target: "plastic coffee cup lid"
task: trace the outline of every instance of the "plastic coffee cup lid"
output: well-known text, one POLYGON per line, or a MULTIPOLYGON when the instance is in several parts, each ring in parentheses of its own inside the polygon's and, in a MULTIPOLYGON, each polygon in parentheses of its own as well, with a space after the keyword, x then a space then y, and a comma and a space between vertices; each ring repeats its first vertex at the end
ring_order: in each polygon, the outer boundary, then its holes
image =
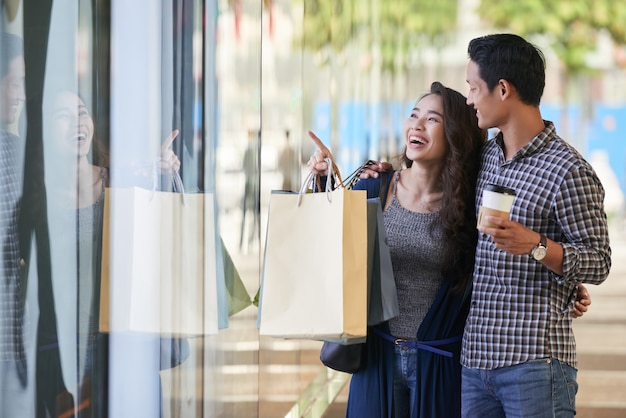
POLYGON ((485 186, 485 190, 486 190, 507 195, 511 195, 514 196, 516 191, 512 189, 504 186, 493 184, 488 184, 485 186))

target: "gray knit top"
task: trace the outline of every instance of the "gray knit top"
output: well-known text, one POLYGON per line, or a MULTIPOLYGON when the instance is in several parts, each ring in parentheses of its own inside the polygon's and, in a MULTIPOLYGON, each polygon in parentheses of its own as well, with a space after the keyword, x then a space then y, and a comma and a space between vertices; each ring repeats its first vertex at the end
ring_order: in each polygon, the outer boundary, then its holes
POLYGON ((76 219, 76 229, 78 244, 78 281, 77 334, 78 352, 78 378, 82 378, 82 373, 91 368, 90 362, 96 360, 90 357, 94 342, 94 336, 98 333, 99 319, 100 273, 102 227, 104 207, 104 196, 105 188, 108 182, 108 174, 106 168, 100 168, 100 172, 102 188, 100 196, 93 205, 76 209, 75 213, 76 219))
POLYGON ((396 197, 397 184, 401 171, 398 171, 394 179, 392 200, 389 207, 384 211, 384 220, 397 290, 400 314, 389 321, 390 333, 396 338, 415 339, 419 328, 437 293, 443 280, 442 271, 444 264, 445 247, 442 226, 439 212, 429 213, 421 213, 409 211, 401 206, 396 197))

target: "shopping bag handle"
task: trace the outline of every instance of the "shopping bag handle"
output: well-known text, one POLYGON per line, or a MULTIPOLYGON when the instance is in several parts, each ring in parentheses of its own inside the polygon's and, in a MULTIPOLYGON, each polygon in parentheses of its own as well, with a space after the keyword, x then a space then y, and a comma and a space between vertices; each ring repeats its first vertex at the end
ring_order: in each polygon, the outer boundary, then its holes
POLYGON ((172 173, 173 191, 176 192, 180 193, 184 195, 185 193, 184 185, 181 177, 178 171, 173 171, 172 173))
MULTIPOLYGON (((184 185, 181 177, 178 171, 173 171, 172 169, 171 175, 173 192, 181 194, 181 198, 184 206, 186 203, 186 201, 184 185)), ((158 182, 158 177, 159 173, 158 164, 160 161, 160 159, 156 159, 153 165, 153 177, 151 193, 150 200, 151 200, 155 193, 158 182)))
MULTIPOLYGON (((342 179, 339 169, 333 160, 328 157, 324 159, 328 166, 328 179, 325 186, 325 191, 327 195, 327 199, 330 203, 332 200, 331 194, 332 188, 332 179, 336 177, 338 182, 337 187, 342 187, 351 191, 360 178, 360 176, 365 169, 376 163, 374 160, 367 160, 347 177, 346 180, 342 179)), ((310 184, 312 190, 321 190, 320 178, 311 171, 310 171, 302 184, 298 194, 297 206, 300 205, 302 194, 305 194, 310 184)))
MULTIPOLYGON (((329 157, 323 159, 328 165, 327 179, 325 189, 326 195, 328 202, 332 202, 332 178, 336 176, 341 186, 343 186, 343 180, 341 179, 341 175, 337 166, 329 157)), ((305 195, 310 183, 313 190, 319 185, 319 177, 311 171, 309 172, 304 180, 298 193, 298 198, 296 203, 296 207, 300 205, 303 193, 305 195)))

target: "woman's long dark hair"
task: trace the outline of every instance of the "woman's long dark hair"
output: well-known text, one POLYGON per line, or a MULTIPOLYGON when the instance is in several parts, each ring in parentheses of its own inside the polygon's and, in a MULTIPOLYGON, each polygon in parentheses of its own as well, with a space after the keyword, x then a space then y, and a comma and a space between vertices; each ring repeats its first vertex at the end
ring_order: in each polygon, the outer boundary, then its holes
MULTIPOLYGON (((463 290, 472 273, 477 236, 476 225, 475 189, 479 166, 479 152, 487 137, 487 131, 479 128, 475 110, 466 104, 466 98, 460 93, 443 85, 439 82, 432 82, 430 92, 424 96, 435 94, 441 96, 444 116, 444 135, 448 145, 448 149, 441 177, 443 200, 440 214, 445 238, 450 246, 446 254, 444 277, 453 281, 455 290, 463 290)), ((402 158, 404 164, 409 168, 413 162, 407 158, 405 148, 402 158)))

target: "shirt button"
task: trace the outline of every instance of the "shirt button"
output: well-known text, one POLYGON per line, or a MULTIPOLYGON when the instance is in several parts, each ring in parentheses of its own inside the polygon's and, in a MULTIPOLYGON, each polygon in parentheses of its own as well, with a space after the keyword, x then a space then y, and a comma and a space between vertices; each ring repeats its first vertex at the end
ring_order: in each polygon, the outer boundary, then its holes
POLYGON ((24 259, 22 258, 20 258, 19 263, 20 266, 23 267, 27 264, 26 263, 24 259))

